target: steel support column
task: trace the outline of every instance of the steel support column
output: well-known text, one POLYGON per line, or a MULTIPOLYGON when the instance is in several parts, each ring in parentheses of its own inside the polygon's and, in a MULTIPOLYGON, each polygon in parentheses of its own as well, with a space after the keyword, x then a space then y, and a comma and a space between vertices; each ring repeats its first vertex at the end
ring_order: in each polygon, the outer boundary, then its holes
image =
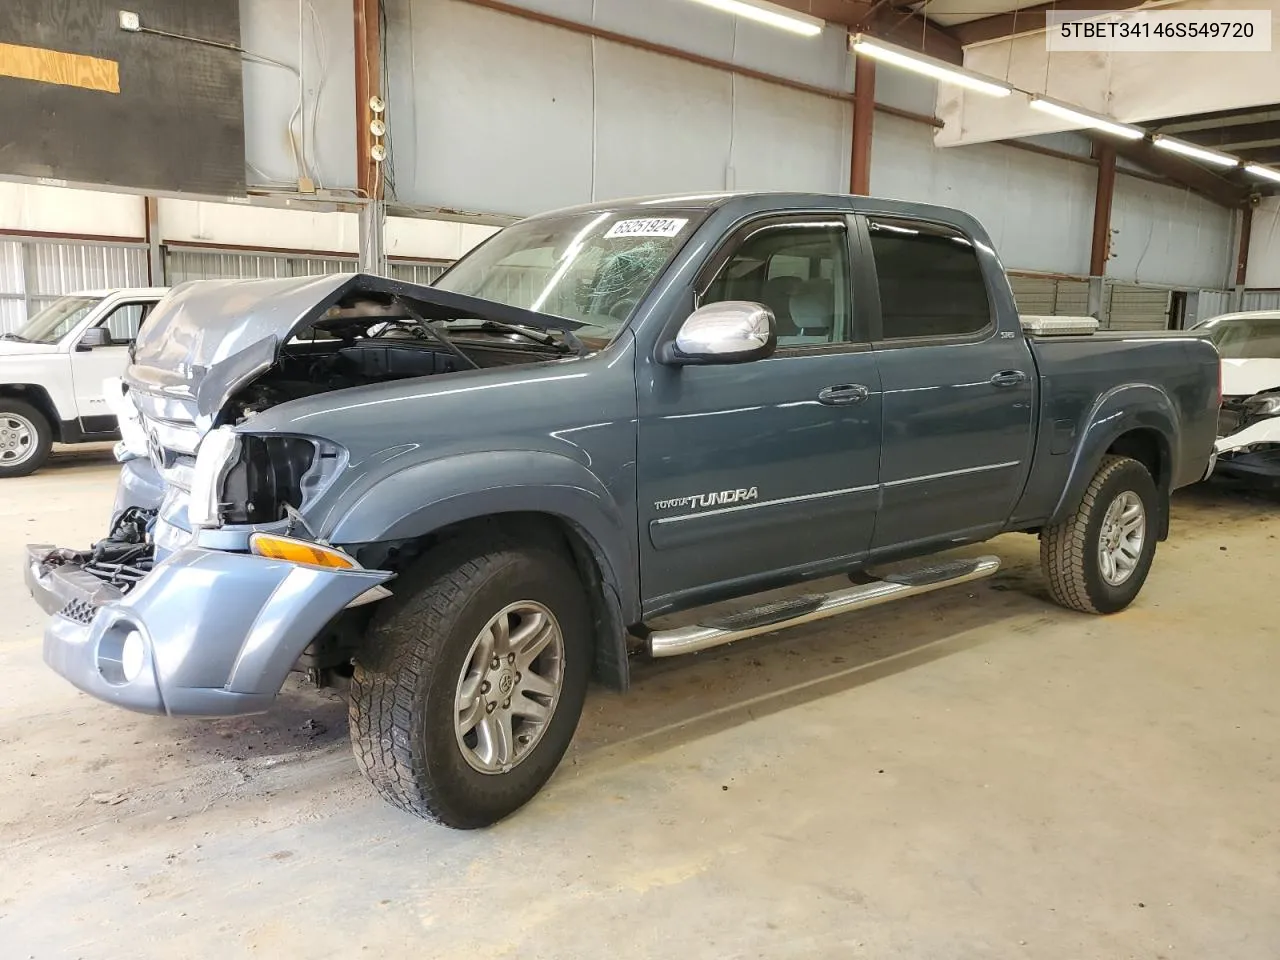
POLYGON ((149 284, 153 286, 167 286, 167 281, 164 254, 160 238, 158 218, 158 199, 152 196, 144 196, 145 220, 145 236, 148 248, 148 272, 149 284))
POLYGON ((1099 141, 1095 143, 1095 155, 1098 162, 1098 172, 1090 258, 1088 300, 1088 313, 1105 324, 1104 283, 1107 265, 1110 255, 1111 219, 1116 171, 1116 152, 1114 146, 1108 142, 1099 141))
POLYGON ((876 65, 873 59, 855 54, 854 100, 852 134, 850 193, 858 195, 867 195, 870 191, 872 136, 874 122, 876 65))

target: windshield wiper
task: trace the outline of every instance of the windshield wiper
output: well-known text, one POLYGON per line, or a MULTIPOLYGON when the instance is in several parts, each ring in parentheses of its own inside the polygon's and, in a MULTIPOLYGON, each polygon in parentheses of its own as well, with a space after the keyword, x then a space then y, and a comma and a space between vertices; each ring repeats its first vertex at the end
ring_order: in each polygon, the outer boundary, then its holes
POLYGON ((441 331, 434 325, 426 321, 424 317, 402 298, 398 296, 394 298, 394 302, 404 309, 411 318, 417 321, 417 325, 431 337, 436 340, 469 369, 479 369, 479 364, 469 357, 441 331))
POLYGON ((31 341, 15 333, 7 332, 0 335, 0 340, 10 340, 18 342, 28 343, 31 341))
POLYGON ((485 332, 505 332, 521 336, 541 345, 554 347, 563 352, 572 349, 582 356, 586 351, 585 344, 570 330, 560 330, 564 338, 564 342, 559 341, 551 333, 501 321, 481 320, 472 328, 485 332))

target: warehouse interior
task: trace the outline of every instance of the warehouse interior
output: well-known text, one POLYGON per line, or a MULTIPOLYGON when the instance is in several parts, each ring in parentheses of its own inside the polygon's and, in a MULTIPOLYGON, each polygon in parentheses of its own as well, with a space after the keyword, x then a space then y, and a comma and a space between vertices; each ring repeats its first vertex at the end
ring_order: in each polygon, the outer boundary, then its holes
MULTIPOLYGON (((594 681, 569 750, 541 794, 489 829, 456 832, 383 804, 351 756, 347 689, 295 671, 268 712, 207 719, 126 712, 76 690, 48 666, 47 613, 32 600, 27 544, 92 545, 119 515, 117 434, 64 422, 47 464, 28 475, 4 475, 5 409, 0 402, 0 596, 10 616, 0 640, 10 691, 0 704, 1 952, 16 957, 335 957, 361 954, 520 957, 1164 957, 1274 958, 1280 939, 1280 844, 1274 569, 1280 510, 1275 486, 1212 476, 1222 444, 1186 436, 1165 457, 1201 458, 1207 468, 1171 495, 1166 530, 1141 597, 1115 616, 1091 617, 1052 605, 1036 537, 952 538, 947 563, 997 555, 999 573, 913 599, 768 632, 671 660, 632 654, 626 693, 594 681)), ((1280 0, 1250 4, 1272 32, 1252 48, 1140 52, 1054 49, 1053 18, 1153 12, 1212 18, 1244 10, 1235 0, 924 0, 67 0, 7 0, 0 20, 0 338, 20 340, 31 319, 70 296, 124 289, 149 312, 160 297, 219 281, 372 275, 427 287, 504 229, 545 211, 658 196, 667 207, 766 193, 864 197, 957 209, 982 224, 1022 317, 1086 319, 1117 343, 1202 342, 1181 332, 1234 312, 1280 311, 1280 0), (1028 108, 1040 96, 1070 114, 1028 108)), ((0 400, 32 394, 6 356, 0 341, 0 400)), ((816 586, 777 582, 765 599, 782 604, 816 586)), ((1230 393, 1219 370, 1213 410, 1230 393)))

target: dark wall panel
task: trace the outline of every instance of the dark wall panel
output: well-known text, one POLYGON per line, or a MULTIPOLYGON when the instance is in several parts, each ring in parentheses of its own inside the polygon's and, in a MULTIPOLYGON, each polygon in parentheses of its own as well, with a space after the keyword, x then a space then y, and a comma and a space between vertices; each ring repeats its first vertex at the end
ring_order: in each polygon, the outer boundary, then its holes
POLYGON ((177 39, 121 30, 117 21, 120 7, 136 12, 145 27, 239 46, 239 0, 0 0, 0 46, 0 70, 0 173, 157 190, 238 196, 245 192, 242 67, 239 53, 177 39), (85 86, 77 86, 76 70, 58 69, 60 83, 33 79, 26 64, 54 60, 61 69, 69 58, 45 57, 34 47, 118 63, 119 93, 101 90, 102 64, 87 63, 85 86))

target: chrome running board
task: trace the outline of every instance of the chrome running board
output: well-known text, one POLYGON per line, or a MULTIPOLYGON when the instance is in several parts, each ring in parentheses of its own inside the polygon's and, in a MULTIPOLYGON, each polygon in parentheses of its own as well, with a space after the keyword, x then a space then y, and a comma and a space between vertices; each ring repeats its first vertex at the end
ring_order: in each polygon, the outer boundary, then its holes
POLYGON ((872 582, 824 594, 812 594, 777 601, 701 624, 649 633, 647 640, 650 654, 655 657, 667 657, 696 652, 727 643, 805 623, 987 577, 999 571, 1000 561, 996 556, 985 556, 974 559, 956 560, 885 576, 872 582))

